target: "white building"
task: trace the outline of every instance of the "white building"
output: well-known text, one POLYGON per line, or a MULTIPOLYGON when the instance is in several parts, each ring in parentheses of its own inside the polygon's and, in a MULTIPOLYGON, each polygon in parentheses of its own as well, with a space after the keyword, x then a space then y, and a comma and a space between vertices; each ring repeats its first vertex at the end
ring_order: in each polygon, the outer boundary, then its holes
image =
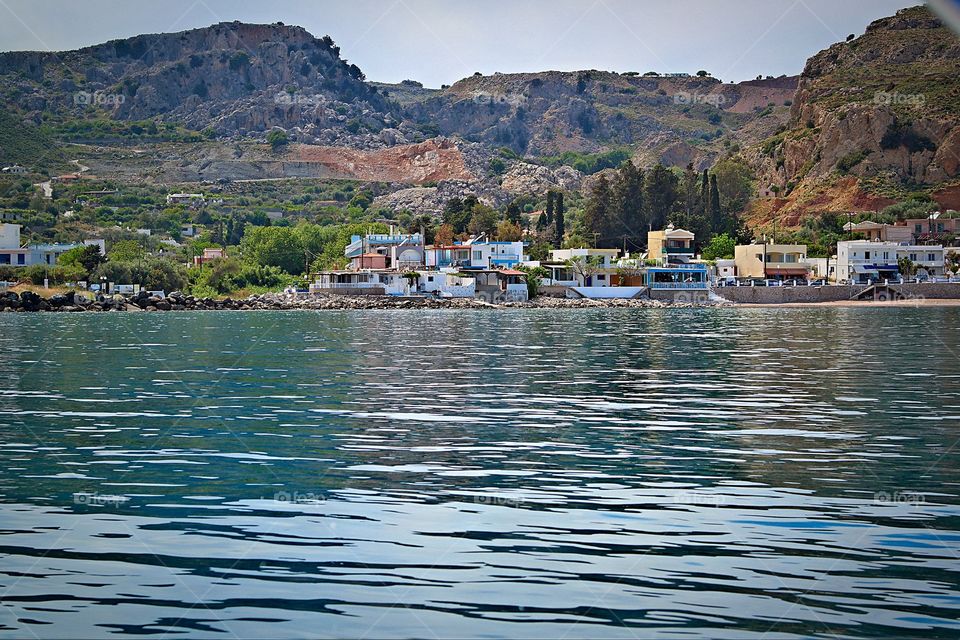
POLYGON ((4 167, 2 169, 2 173, 8 174, 19 175, 24 175, 30 172, 28 169, 20 165, 15 164, 15 165, 4 167))
POLYGON ((101 239, 86 240, 82 243, 61 243, 35 244, 27 246, 21 246, 21 226, 17 224, 0 224, 0 265, 21 266, 28 266, 37 264, 51 266, 55 265, 63 253, 72 249, 88 245, 97 246, 103 256, 105 253, 105 241, 101 239))
POLYGON ((524 243, 520 241, 489 241, 482 235, 461 244, 443 245, 433 245, 426 248, 426 266, 432 268, 457 267, 471 269, 481 269, 514 268, 519 264, 527 261, 528 257, 524 253, 524 243))
POLYGON ((905 258, 916 264, 918 268, 918 275, 937 277, 944 275, 944 248, 939 245, 918 245, 860 240, 838 241, 836 275, 837 280, 862 283, 889 280, 899 280, 901 276, 897 260, 905 258))
POLYGON ((718 280, 725 281, 736 277, 737 273, 736 268, 736 259, 717 259, 715 262, 716 276, 718 280))

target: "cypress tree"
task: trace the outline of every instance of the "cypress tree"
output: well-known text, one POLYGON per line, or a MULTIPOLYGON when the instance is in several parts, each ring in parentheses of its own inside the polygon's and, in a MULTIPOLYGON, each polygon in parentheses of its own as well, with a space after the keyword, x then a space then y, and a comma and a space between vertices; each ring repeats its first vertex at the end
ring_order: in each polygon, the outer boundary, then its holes
POLYGON ((709 204, 710 218, 712 222, 712 228, 715 233, 722 233, 725 229, 720 203, 720 198, 718 185, 716 175, 711 175, 710 180, 710 195, 709 204))
POLYGON ((548 190, 547 195, 545 217, 545 225, 549 225, 553 223, 554 205, 554 198, 555 194, 552 190, 548 190))
POLYGON ((709 205, 710 199, 709 192, 710 178, 707 169, 704 169, 702 173, 700 185, 700 196, 698 204, 701 212, 705 215, 709 212, 709 205))
POLYGON ((565 229, 564 216, 564 197, 562 191, 556 195, 554 221, 555 225, 554 236, 554 245, 558 248, 562 247, 565 229))

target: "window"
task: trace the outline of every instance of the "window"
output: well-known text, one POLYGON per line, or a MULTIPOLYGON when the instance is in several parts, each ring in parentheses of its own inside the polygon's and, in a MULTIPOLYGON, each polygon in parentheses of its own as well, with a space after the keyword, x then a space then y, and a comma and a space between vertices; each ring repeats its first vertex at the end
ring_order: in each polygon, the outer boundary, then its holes
POLYGON ((18 254, 17 259, 17 264, 20 265, 24 265, 25 263, 25 254, 20 253, 22 254, 18 254))
POLYGON ((473 260, 482 260, 482 251, 474 251, 472 252, 473 258, 473 260))
POLYGON ((597 280, 600 281, 604 281, 606 280, 606 276, 604 274, 601 274, 597 275, 597 280))
POLYGON ((929 253, 927 257, 928 262, 932 262, 936 261, 936 255, 933 253, 929 253))
POLYGON ((9 254, 0 254, 0 264, 10 264, 11 262, 11 258, 9 254))
POLYGON ((428 282, 433 282, 434 280, 434 276, 428 276, 428 282))
POLYGON ((889 258, 889 252, 884 251, 884 260, 888 260, 889 258))
POLYGON ((869 251, 865 251, 864 254, 864 258, 868 260, 870 259, 870 253, 869 251))
POLYGON ((912 253, 908 256, 911 261, 916 262, 917 260, 917 255, 916 253, 912 253))
POLYGON ((915 233, 918 234, 922 233, 923 232, 922 225, 923 224, 915 224, 915 233))

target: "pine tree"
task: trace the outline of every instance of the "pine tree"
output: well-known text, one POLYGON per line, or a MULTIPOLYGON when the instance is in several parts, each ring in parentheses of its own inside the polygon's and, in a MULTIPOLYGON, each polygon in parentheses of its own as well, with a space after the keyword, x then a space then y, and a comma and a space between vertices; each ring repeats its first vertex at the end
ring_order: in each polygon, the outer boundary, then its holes
POLYGON ((565 229, 564 216, 564 197, 562 191, 556 195, 554 221, 555 225, 554 234, 554 245, 558 248, 562 247, 565 229))

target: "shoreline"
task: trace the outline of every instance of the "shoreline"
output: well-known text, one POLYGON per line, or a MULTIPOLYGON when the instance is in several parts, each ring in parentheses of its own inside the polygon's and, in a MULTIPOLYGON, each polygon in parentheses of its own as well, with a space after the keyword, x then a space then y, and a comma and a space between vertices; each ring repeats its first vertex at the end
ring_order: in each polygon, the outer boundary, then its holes
POLYGON ((175 292, 162 299, 141 294, 131 297, 116 295, 87 300, 72 293, 58 294, 45 298, 32 291, 25 291, 18 295, 13 292, 0 293, 0 312, 57 313, 208 311, 291 310, 456 309, 539 309, 630 308, 640 309, 663 308, 842 308, 960 307, 960 298, 929 298, 913 297, 896 300, 844 300, 788 302, 734 302, 725 300, 697 301, 664 301, 652 299, 576 299, 541 296, 531 301, 494 304, 471 298, 438 299, 434 298, 383 296, 312 295, 308 297, 269 293, 234 299, 198 298, 175 292))

